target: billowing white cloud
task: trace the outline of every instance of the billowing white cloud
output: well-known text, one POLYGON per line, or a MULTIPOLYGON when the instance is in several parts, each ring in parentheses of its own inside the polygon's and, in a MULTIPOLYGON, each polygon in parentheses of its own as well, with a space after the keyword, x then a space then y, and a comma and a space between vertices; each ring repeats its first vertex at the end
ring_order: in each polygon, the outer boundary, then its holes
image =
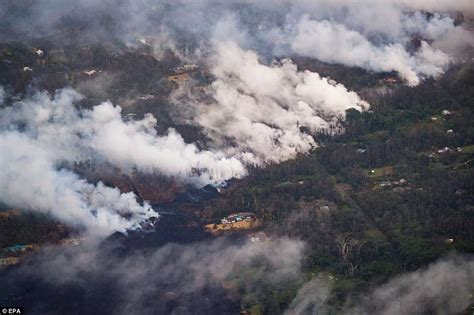
MULTIPOLYGON (((229 154, 249 163, 278 162, 293 158, 296 154, 308 152, 316 143, 311 135, 304 131, 303 126, 312 133, 323 130, 330 132, 339 132, 337 120, 345 116, 345 110, 352 108, 360 110, 369 106, 354 92, 348 91, 344 86, 310 71, 298 71, 296 65, 287 59, 267 65, 261 63, 256 52, 243 50, 233 42, 224 42, 216 45, 216 53, 212 61, 211 71, 216 78, 210 88, 211 103, 205 104, 195 101, 194 122, 202 126, 215 144, 229 154)), ((186 99, 179 99, 183 106, 188 106, 190 101, 186 99)))
POLYGON ((93 185, 82 179, 69 170, 61 169, 65 162, 70 164, 91 159, 99 159, 127 171, 134 167, 144 172, 154 172, 201 184, 243 175, 245 170, 241 162, 234 158, 225 158, 222 153, 198 150, 194 144, 186 144, 180 135, 170 129, 166 135, 158 136, 154 128, 157 120, 152 116, 147 114, 142 120, 123 121, 121 117, 121 109, 108 102, 98 105, 89 110, 75 108, 74 103, 81 99, 81 95, 71 89, 62 89, 51 98, 47 93, 38 93, 32 97, 0 110, 0 166, 2 170, 0 177, 0 199, 8 205, 46 212, 50 212, 56 217, 72 224, 76 224, 109 232, 137 228, 143 221, 156 214, 147 204, 139 205, 133 193, 121 194, 118 189, 109 188, 100 183, 93 185))
POLYGON ((238 20, 234 14, 222 17, 216 25, 213 38, 218 41, 226 38, 258 51, 270 51, 274 55, 282 57, 297 55, 319 59, 324 62, 358 67, 377 72, 395 72, 410 85, 416 85, 426 78, 436 78, 442 74, 451 63, 466 59, 466 51, 474 49, 474 33, 462 24, 455 24, 456 12, 444 13, 444 10, 466 9, 466 3, 460 6, 444 4, 429 6, 427 2, 410 4, 406 1, 386 1, 382 3, 371 0, 353 2, 341 1, 303 1, 285 1, 277 5, 272 1, 264 1, 255 6, 254 20, 242 15, 238 20), (420 11, 421 7, 430 11, 420 11))
POLYGON ((387 72, 395 71, 410 85, 417 85, 423 77, 437 77, 443 73, 450 61, 450 57, 441 50, 432 48, 426 41, 421 41, 421 48, 412 54, 408 52, 403 43, 397 42, 376 45, 359 32, 349 28, 345 25, 329 20, 318 21, 305 15, 289 30, 289 34, 277 34, 281 42, 289 46, 291 52, 304 56, 313 57, 328 63, 340 63, 350 66, 356 66, 371 70, 387 72))
POLYGON ((100 183, 94 185, 80 178, 72 172, 64 169, 60 169, 54 163, 52 152, 48 152, 39 139, 32 138, 17 131, 0 132, 0 149, 2 153, 0 157, 0 200, 11 206, 48 213, 61 220, 70 224, 88 228, 92 233, 107 234, 116 231, 124 232, 129 229, 139 228, 141 223, 152 217, 157 217, 157 213, 147 204, 141 205, 137 202, 136 197, 133 193, 122 193, 116 188, 109 188, 100 183))
POLYGON ((25 15, 9 14, 10 7, 0 8, 0 18, 8 22, 15 31, 35 34, 50 33, 58 27, 58 23, 64 16, 89 22, 90 29, 85 30, 81 39, 111 37, 137 41, 148 36, 153 39, 146 43, 154 48, 155 57, 161 58, 165 49, 171 49, 178 55, 186 59, 190 56, 178 47, 201 53, 205 51, 211 41, 231 40, 261 53, 271 51, 280 57, 286 57, 290 54, 299 54, 320 59, 327 62, 356 66, 373 71, 395 71, 410 84, 415 84, 427 77, 435 77, 444 72, 449 63, 464 58, 466 49, 472 50, 474 46, 474 34, 469 27, 455 23, 455 19, 462 17, 459 13, 469 19, 474 16, 472 1, 389 0, 385 1, 365 0, 355 1, 331 0, 302 0, 284 1, 264 0, 253 2, 244 0, 231 2, 209 0, 155 1, 145 0, 135 1, 127 0, 117 1, 113 0, 108 4, 88 0, 62 1, 60 5, 53 0, 46 0, 30 5, 25 15), (420 58, 410 45, 412 39, 425 41, 425 52, 429 50, 432 58, 420 58), (109 10, 112 2, 115 10, 109 10), (109 18, 103 24, 103 16, 109 18))
POLYGON ((2 118, 0 118, 0 129, 10 129, 20 125, 24 133, 34 138, 48 151, 52 158, 59 160, 78 161, 98 157, 126 171, 134 167, 141 171, 150 173, 155 171, 168 176, 174 176, 182 179, 191 180, 204 184, 214 180, 221 180, 236 176, 244 175, 245 171, 241 163, 234 158, 228 159, 218 152, 201 151, 193 144, 186 144, 182 137, 171 128, 166 135, 158 136, 155 129, 156 119, 148 113, 142 120, 132 120, 124 121, 121 116, 121 108, 108 102, 95 106, 91 110, 75 108, 74 103, 83 97, 72 89, 59 90, 53 98, 45 93, 38 93, 33 98, 20 102, 9 108, 2 110, 2 118))

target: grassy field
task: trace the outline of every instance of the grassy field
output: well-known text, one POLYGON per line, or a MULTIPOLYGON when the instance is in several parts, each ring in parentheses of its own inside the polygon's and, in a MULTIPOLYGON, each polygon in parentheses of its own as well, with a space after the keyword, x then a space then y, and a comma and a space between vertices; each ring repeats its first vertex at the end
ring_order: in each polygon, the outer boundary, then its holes
POLYGON ((470 145, 462 147, 462 153, 467 154, 474 154, 474 145, 470 145))
POLYGON ((367 169, 367 173, 370 177, 375 178, 387 176, 392 176, 394 173, 394 166, 383 166, 385 167, 376 168, 368 170, 367 169))

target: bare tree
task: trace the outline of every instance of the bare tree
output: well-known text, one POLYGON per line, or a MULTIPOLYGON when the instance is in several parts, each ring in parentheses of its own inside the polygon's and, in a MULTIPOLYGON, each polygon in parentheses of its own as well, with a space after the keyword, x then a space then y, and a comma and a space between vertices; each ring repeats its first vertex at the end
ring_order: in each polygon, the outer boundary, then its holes
POLYGON ((358 267, 360 263, 355 263, 355 261, 359 256, 360 252, 363 242, 354 238, 350 234, 337 235, 335 241, 337 246, 339 250, 340 255, 343 261, 348 267, 350 276, 353 276, 355 271, 358 267))

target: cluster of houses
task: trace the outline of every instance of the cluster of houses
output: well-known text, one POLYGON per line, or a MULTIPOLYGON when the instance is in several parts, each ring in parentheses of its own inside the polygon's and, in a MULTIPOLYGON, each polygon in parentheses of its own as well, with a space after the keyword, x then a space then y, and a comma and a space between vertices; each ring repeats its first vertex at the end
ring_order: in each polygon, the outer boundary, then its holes
POLYGON ((24 255, 29 252, 37 250, 39 246, 35 244, 29 244, 25 245, 21 244, 15 244, 17 245, 10 246, 2 249, 2 254, 6 255, 6 257, 4 257, 0 258, 0 266, 5 266, 18 264, 23 256, 24 255))
POLYGON ((464 150, 460 147, 454 148, 445 147, 440 149, 439 148, 436 152, 432 152, 428 155, 430 158, 434 158, 437 157, 438 154, 443 154, 452 152, 456 152, 460 153, 464 150))
POLYGON ((19 244, 17 244, 12 246, 4 248, 5 251, 12 253, 22 253, 30 250, 34 250, 38 248, 38 245, 34 244, 29 244, 25 245, 19 244))
POLYGON ((222 219, 221 218, 221 223, 224 224, 230 224, 243 221, 248 222, 252 222, 256 221, 256 217, 254 213, 250 212, 238 212, 240 213, 235 213, 228 216, 222 219))
POLYGON ((181 66, 179 66, 173 69, 174 73, 178 74, 181 73, 194 71, 198 69, 199 68, 198 65, 194 64, 185 64, 181 66))
POLYGON ((400 193, 398 192, 403 192, 407 190, 411 190, 413 188, 406 180, 402 178, 403 179, 391 181, 382 181, 378 183, 378 187, 384 189, 391 188, 393 192, 400 193))
POLYGON ((234 213, 225 217, 221 219, 221 223, 213 223, 205 225, 205 230, 217 236, 221 235, 225 232, 231 232, 239 230, 243 230, 252 229, 258 226, 259 222, 254 213, 250 212, 240 212, 238 213, 234 213))
MULTIPOLYGON (((22 259, 27 254, 34 251, 39 250, 40 246, 36 244, 16 244, 11 246, 6 247, 1 250, 2 258, 0 258, 0 266, 5 266, 14 265, 20 263, 22 259)), ((85 239, 81 238, 67 238, 59 241, 59 245, 64 246, 77 246, 85 239)))

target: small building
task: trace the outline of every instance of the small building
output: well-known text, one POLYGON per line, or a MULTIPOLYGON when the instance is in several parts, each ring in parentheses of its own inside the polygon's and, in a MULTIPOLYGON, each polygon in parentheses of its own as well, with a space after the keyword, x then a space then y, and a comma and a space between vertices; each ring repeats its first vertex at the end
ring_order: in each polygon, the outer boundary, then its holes
POLYGON ((149 94, 139 97, 140 100, 149 100, 154 98, 155 96, 151 94, 149 94))
POLYGON ((89 76, 93 75, 94 74, 98 72, 94 69, 91 70, 85 71, 83 73, 89 76))
POLYGON ((228 218, 224 218, 222 219, 221 220, 222 225, 223 224, 227 224, 232 223, 228 220, 226 219, 228 218))
POLYGON ((438 150, 437 152, 440 153, 445 153, 450 151, 451 150, 447 147, 445 147, 443 148, 438 150))

